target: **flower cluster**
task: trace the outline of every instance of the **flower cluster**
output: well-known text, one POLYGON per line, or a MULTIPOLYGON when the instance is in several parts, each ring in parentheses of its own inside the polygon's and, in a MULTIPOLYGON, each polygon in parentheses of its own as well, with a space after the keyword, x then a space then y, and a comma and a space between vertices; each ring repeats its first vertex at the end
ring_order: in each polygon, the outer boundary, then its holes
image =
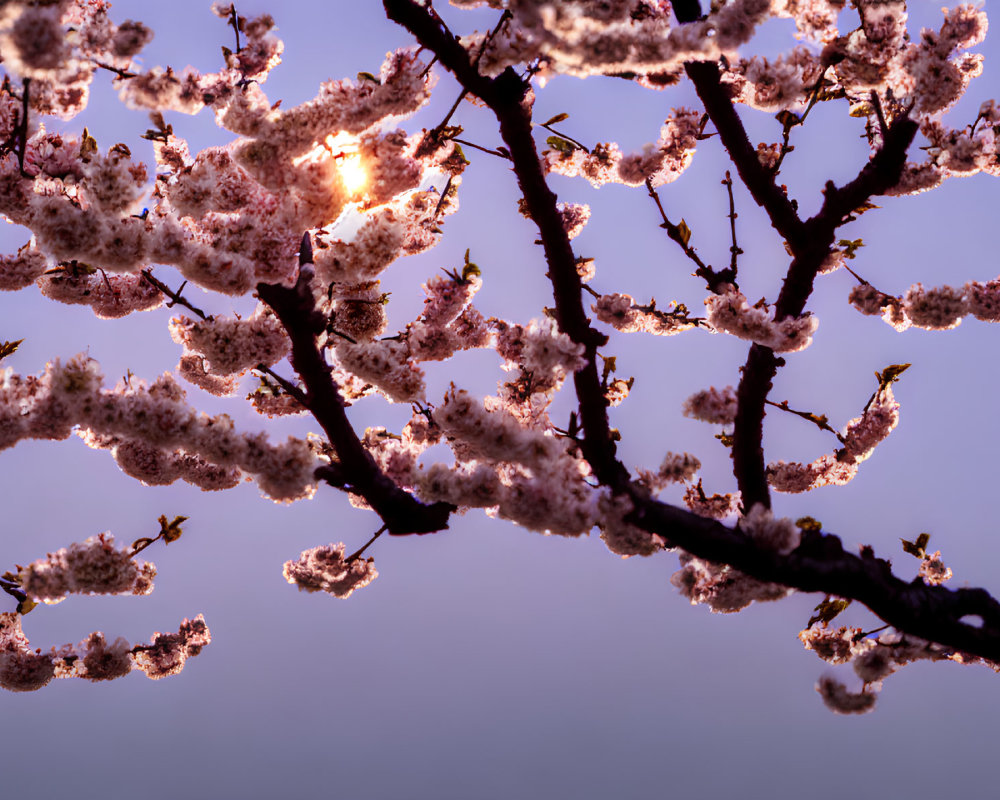
POLYGON ((634 299, 628 294, 613 293, 600 296, 592 308, 599 320, 623 332, 644 332, 656 335, 673 335, 695 327, 697 323, 688 317, 686 310, 680 306, 668 311, 656 310, 655 303, 645 306, 636 305, 634 299))
POLYGON ((237 433, 228 415, 208 416, 200 415, 185 402, 185 392, 171 375, 165 374, 148 386, 134 379, 111 390, 102 389, 103 378, 95 361, 80 355, 63 364, 57 359, 49 364, 44 375, 23 377, 6 370, 0 389, 0 449, 9 447, 26 438, 63 440, 79 425, 86 442, 95 448, 112 449, 139 472, 146 483, 162 484, 183 476, 198 485, 200 476, 206 480, 205 488, 228 488, 235 483, 226 477, 227 470, 234 469, 254 475, 262 491, 276 501, 286 502, 310 496, 316 488, 313 473, 318 461, 307 442, 290 438, 284 444, 272 445, 263 435, 237 433), (221 478, 223 485, 210 485, 221 478))
POLYGON ((223 378, 244 373, 247 369, 261 365, 270 367, 288 354, 290 343, 284 329, 269 309, 260 303, 253 315, 246 319, 219 317, 202 320, 193 320, 184 316, 171 319, 170 332, 173 339, 184 347, 182 358, 200 361, 203 374, 223 378))
POLYGON ((776 321, 774 311, 762 302, 751 306, 741 292, 731 287, 726 293, 710 295, 705 301, 708 323, 718 331, 722 331, 782 353, 802 351, 810 344, 819 322, 808 312, 799 317, 787 317, 776 321))
POLYGON ((184 619, 177 633, 155 633, 149 645, 131 645, 123 638, 119 637, 109 644, 102 632, 93 632, 77 645, 67 644, 49 651, 33 650, 22 629, 20 613, 0 613, 0 687, 15 692, 35 691, 45 686, 54 678, 78 677, 94 682, 112 680, 125 676, 136 668, 153 680, 180 672, 187 658, 198 655, 211 641, 210 632, 201 614, 192 620, 184 619))
POLYGON ((45 559, 38 560, 19 570, 18 576, 21 587, 28 597, 48 603, 60 602, 70 593, 84 594, 139 595, 149 594, 153 589, 153 579, 156 574, 155 566, 149 562, 141 564, 135 561, 129 548, 115 549, 113 536, 105 533, 48 554, 45 559))
POLYGON ((799 529, 792 520, 785 518, 775 519, 769 509, 760 503, 755 503, 739 522, 740 530, 752 539, 761 548, 774 551, 781 554, 786 555, 796 549, 800 543, 801 533, 799 529))
POLYGON ((357 589, 365 587, 373 581, 378 575, 373 558, 344 560, 345 544, 339 543, 304 550, 296 561, 289 561, 284 564, 284 575, 288 583, 296 585, 300 591, 314 592, 322 591, 339 598, 347 598, 357 589))
POLYGON ((542 155, 544 165, 547 171, 564 175, 585 177, 593 186, 599 187, 607 183, 617 183, 629 186, 640 186, 648 182, 654 187, 675 181, 691 163, 701 129, 700 114, 691 109, 676 109, 662 127, 658 141, 647 145, 638 153, 624 155, 615 143, 598 144, 590 151, 577 147, 545 150, 542 155))
POLYGON ((767 465, 767 476, 769 484, 779 492, 798 493, 829 485, 844 485, 854 478, 860 464, 870 456, 878 444, 885 439, 899 422, 899 405, 892 394, 891 384, 879 389, 860 417, 852 419, 847 425, 842 436, 844 447, 833 454, 826 454, 808 464, 780 461, 767 465))
POLYGON ((738 406, 738 402, 735 390, 732 386, 727 386, 720 390, 714 387, 697 392, 686 399, 683 405, 683 412, 685 416, 712 424, 730 425, 734 422, 738 406))
POLYGON ((969 281, 961 288, 946 286, 926 289, 919 283, 914 285, 900 298, 890 296, 878 291, 870 284, 857 285, 850 293, 849 302, 864 315, 879 316, 900 332, 912 326, 929 330, 945 330, 957 327, 965 315, 971 315, 984 322, 1000 322, 1000 279, 984 282, 969 281))
POLYGON ((680 557, 681 569, 673 574, 671 582, 692 605, 705 604, 714 612, 725 613, 736 613, 754 602, 765 602, 778 600, 787 596, 791 590, 781 585, 757 580, 727 565, 717 564, 699 559, 687 553, 682 553, 680 557))

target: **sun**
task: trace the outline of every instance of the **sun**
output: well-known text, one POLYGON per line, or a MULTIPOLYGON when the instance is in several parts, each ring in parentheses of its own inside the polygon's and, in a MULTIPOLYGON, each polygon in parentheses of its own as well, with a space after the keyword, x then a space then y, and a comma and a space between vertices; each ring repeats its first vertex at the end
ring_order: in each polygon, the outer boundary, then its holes
POLYGON ((360 154, 356 153, 344 156, 338 160, 338 169, 345 188, 352 195, 361 191, 365 186, 367 182, 367 174, 362 162, 360 154))
POLYGON ((351 195, 356 195, 362 192, 368 181, 368 176, 360 153, 358 140, 346 133, 329 134, 318 147, 292 160, 293 165, 297 166, 307 161, 319 161, 332 158, 336 162, 338 173, 345 189, 351 195))

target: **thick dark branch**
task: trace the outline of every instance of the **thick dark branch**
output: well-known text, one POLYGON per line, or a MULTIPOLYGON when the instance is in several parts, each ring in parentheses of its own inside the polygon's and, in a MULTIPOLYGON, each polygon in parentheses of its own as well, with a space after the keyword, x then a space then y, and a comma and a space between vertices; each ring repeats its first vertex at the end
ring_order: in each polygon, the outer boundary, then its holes
MULTIPOLYGON (((797 243, 792 243, 793 256, 775 307, 775 319, 801 315, 812 292, 816 275, 829 254, 838 229, 854 211, 864 204, 871 196, 882 193, 897 183, 905 162, 906 153, 917 130, 917 124, 906 117, 900 117, 890 127, 882 147, 851 182, 838 189, 830 182, 825 189, 825 201, 820 211, 802 225, 807 234, 797 243)), ((753 344, 743 369, 738 390, 738 410, 734 425, 734 470, 746 509, 758 502, 770 506, 762 443, 762 434, 766 400, 778 367, 785 363, 766 348, 753 344)))
MULTIPOLYGON (((614 457, 607 434, 607 419, 594 352, 601 340, 584 313, 573 253, 560 221, 554 194, 548 189, 531 134, 530 112, 523 103, 526 86, 510 69, 494 80, 478 75, 468 56, 438 18, 414 0, 383 0, 389 18, 403 25, 455 75, 466 90, 482 99, 497 115, 529 212, 541 231, 561 329, 587 348, 588 366, 574 376, 584 422, 583 452, 602 482, 630 494, 635 508, 630 521, 701 558, 732 566, 753 577, 810 592, 821 592, 861 601, 885 621, 908 633, 994 661, 1000 661, 1000 604, 983 590, 931 587, 918 580, 908 584, 893 576, 888 563, 867 553, 861 557, 845 552, 837 536, 804 533, 802 546, 786 557, 760 548, 740 532, 676 507, 660 503, 625 481, 625 470, 614 457), (970 614, 983 618, 982 629, 963 621, 970 614)), ((809 248, 805 237, 815 232, 802 223, 788 199, 759 164, 729 98, 719 83, 717 65, 691 64, 688 69, 715 123, 745 183, 793 248, 796 260, 818 268, 826 254, 815 261, 819 248, 809 248)), ((899 175, 894 154, 875 158, 849 186, 831 193, 818 218, 834 220, 833 231, 866 196, 890 186, 899 175)), ((780 362, 770 349, 754 345, 744 373, 746 404, 741 396, 740 407, 760 405, 755 421, 759 428, 771 377, 780 362)), ((676 0, 674 8, 682 22, 701 15, 697 0, 676 0)), ((756 471, 763 480, 763 460, 756 471)), ((810 227, 827 225, 810 219, 810 227)), ((759 451, 759 430, 754 434, 759 451)))
POLYGON ((645 530, 662 535, 672 544, 708 561, 728 564, 757 579, 774 582, 808 592, 820 592, 862 602, 884 621, 907 633, 996 662, 1000 662, 1000 604, 983 589, 964 588, 952 590, 942 586, 928 586, 919 577, 908 583, 892 575, 889 562, 875 557, 867 549, 860 556, 845 551, 839 537, 830 534, 804 533, 799 548, 785 556, 760 548, 744 535, 717 522, 650 499, 633 490, 632 497, 635 509, 630 519, 645 530), (978 616, 984 621, 980 628, 961 619, 966 616, 978 616))
POLYGON ((763 207, 776 231, 794 248, 802 243, 805 232, 803 224, 790 200, 783 189, 776 184, 773 174, 762 165, 731 100, 729 92, 722 84, 718 65, 713 62, 690 62, 684 66, 710 118, 742 181, 757 204, 763 207))
MULTIPOLYGON (((757 203, 763 207, 776 231, 786 240, 793 256, 775 307, 775 319, 801 315, 812 290, 815 276, 829 254, 837 228, 872 195, 883 192, 897 182, 917 126, 904 116, 898 119, 887 133, 883 147, 852 182, 838 190, 828 183, 823 209, 814 217, 803 223, 783 189, 777 185, 774 174, 761 165, 728 92, 721 82, 718 64, 709 62, 691 62, 685 67, 741 179, 757 203)), ((733 446, 734 471, 746 509, 756 503, 770 505, 762 442, 765 403, 778 367, 784 362, 766 348, 753 344, 743 368, 738 393, 738 412, 734 423, 733 446)), ((697 2, 674 8, 681 22, 692 22, 700 13, 697 2)))
POLYGON ((497 116, 502 137, 509 152, 528 213, 538 227, 553 288, 557 322, 561 330, 585 348, 586 365, 573 375, 583 431, 581 449, 601 483, 621 488, 629 478, 627 472, 615 456, 615 447, 607 415, 607 407, 596 362, 596 349, 606 342, 606 337, 591 326, 582 301, 582 284, 576 268, 576 260, 557 207, 557 198, 548 186, 533 138, 530 106, 525 101, 528 86, 510 67, 495 79, 482 76, 456 39, 429 10, 414 0, 382 0, 388 18, 407 28, 424 47, 436 55, 440 63, 453 73, 465 90, 481 99, 497 116))
POLYGON ((304 239, 300 260, 302 264, 297 284, 291 288, 270 284, 258 284, 257 291, 259 298, 271 307, 289 335, 292 343, 291 363, 305 388, 303 403, 323 429, 335 451, 338 461, 317 471, 317 477, 339 488, 345 488, 363 497, 381 518, 391 534, 430 533, 445 529, 454 507, 446 503, 424 504, 400 488, 384 475, 357 436, 348 419, 338 387, 315 339, 325 328, 326 318, 316 309, 311 287, 311 248, 307 235, 304 239))
POLYGON ((776 319, 800 315, 812 291, 815 276, 829 254, 838 228, 873 196, 882 194, 898 182, 906 160, 906 154, 918 129, 917 123, 905 116, 900 116, 890 125, 881 148, 852 181, 839 189, 831 182, 826 185, 824 203, 819 212, 805 223, 807 234, 805 242, 797 247, 792 245, 794 257, 788 271, 776 305, 776 319))

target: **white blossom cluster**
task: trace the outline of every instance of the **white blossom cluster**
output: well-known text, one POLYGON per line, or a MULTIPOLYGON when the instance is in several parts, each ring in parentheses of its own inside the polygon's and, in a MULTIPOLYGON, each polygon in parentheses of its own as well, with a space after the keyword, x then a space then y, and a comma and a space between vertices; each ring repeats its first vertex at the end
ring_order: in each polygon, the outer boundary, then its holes
POLYGON ((68 644, 48 651, 32 650, 22 628, 22 615, 14 612, 0 613, 0 688, 16 692, 37 691, 56 678, 78 677, 94 682, 111 680, 125 676, 137 668, 153 680, 180 672, 187 658, 195 656, 212 641, 210 633, 201 614, 192 620, 184 619, 177 633, 155 633, 148 645, 131 645, 123 638, 119 637, 109 644, 102 632, 91 633, 77 645, 68 644))
POLYGON ((145 483, 162 484, 183 476, 203 488, 228 488, 234 484, 229 469, 252 474, 263 492, 276 501, 285 502, 311 496, 315 489, 313 473, 319 462, 306 441, 289 438, 284 444, 272 444, 261 434, 239 434, 228 415, 201 416, 185 402, 186 393, 170 374, 165 374, 148 386, 136 379, 109 390, 102 389, 103 379, 96 361, 79 355, 65 363, 53 359, 42 376, 20 376, 6 369, 0 388, 0 449, 5 449, 24 439, 66 439, 77 425, 89 445, 113 450, 127 472, 130 465, 145 483), (223 485, 210 485, 213 477, 223 485))
POLYGON ((685 483, 691 481, 701 467, 701 462, 694 456, 688 453, 681 453, 667 452, 657 472, 641 469, 637 470, 638 480, 653 493, 658 493, 669 485, 676 483, 685 483))
POLYGON ((652 186, 657 187, 675 181, 691 163, 701 128, 700 114, 693 110, 682 108, 674 110, 661 129, 659 138, 655 144, 647 144, 640 152, 624 155, 615 143, 597 144, 590 152, 577 146, 570 149, 547 149, 542 153, 543 163, 547 171, 568 176, 583 176, 596 188, 608 183, 617 183, 629 186, 640 186, 649 181, 652 186))
POLYGON ((734 422, 738 406, 738 402, 736 392, 732 386, 727 386, 720 390, 714 387, 697 392, 686 399, 683 405, 684 416, 713 424, 729 425, 734 422))
POLYGON ((461 43, 475 53, 481 47, 480 69, 484 74, 496 75, 508 66, 537 60, 543 75, 559 72, 581 76, 614 73, 636 73, 644 75, 677 72, 685 61, 700 60, 714 61, 725 55, 734 55, 737 48, 751 38, 756 27, 771 17, 771 0, 738 0, 719 6, 702 21, 671 27, 669 5, 651 0, 609 3, 580 0, 537 2, 533 0, 513 0, 508 5, 514 23, 489 40, 482 33, 463 38, 461 43))
POLYGON ((780 461, 767 465, 767 478, 770 485, 778 492, 798 493, 829 485, 844 485, 854 478, 861 462, 869 458, 878 444, 885 439, 899 422, 899 405, 892 394, 891 384, 879 389, 861 416, 849 421, 843 432, 844 447, 833 454, 826 454, 808 464, 780 461))
POLYGON ((960 288, 945 285, 928 289, 918 282, 900 298, 887 295, 877 290, 870 284, 857 285, 850 293, 849 302, 864 315, 879 316, 898 331, 903 331, 912 326, 929 330, 945 330, 957 327, 967 314, 985 322, 1000 322, 1000 279, 984 282, 970 281, 960 288))
POLYGON ((252 316, 247 319, 216 317, 205 320, 194 320, 183 316, 172 319, 169 327, 172 338, 184 348, 179 372, 187 378, 213 394, 230 394, 222 388, 235 388, 235 380, 226 380, 242 375, 248 369, 259 365, 271 366, 286 356, 290 349, 290 342, 284 329, 269 308, 260 303, 252 316))
POLYGON ((18 576, 21 588, 30 598, 50 604, 61 601, 70 593, 84 594, 145 595, 152 592, 156 568, 152 563, 136 563, 129 548, 118 549, 114 548, 114 537, 106 533, 48 554, 46 558, 35 561, 18 571, 18 576))
POLYGON ((339 543, 314 548, 303 551, 298 560, 285 562, 283 571, 286 581, 297 586, 300 591, 314 592, 321 591, 342 599, 349 597, 356 589, 365 587, 375 579, 378 575, 373 558, 344 560, 345 544, 339 543))
POLYGON ((828 674, 821 676, 816 688, 826 706, 837 714, 859 714, 873 711, 883 681, 902 667, 918 661, 938 661, 947 660, 967 664, 982 664, 1000 672, 1000 665, 911 636, 892 631, 883 632, 877 637, 865 636, 860 628, 842 627, 833 630, 824 623, 814 625, 800 632, 799 637, 807 649, 814 651, 820 658, 834 665, 849 664, 862 685, 859 691, 851 691, 845 683, 828 674))
POLYGON ((787 596, 791 590, 781 585, 757 580, 727 565, 721 565, 699 559, 683 551, 680 556, 681 569, 673 574, 670 581, 693 605, 706 604, 712 612, 733 613, 745 608, 753 602, 765 602, 778 600, 787 596))
POLYGON ((599 320, 623 332, 644 332, 656 335, 673 335, 695 327, 696 323, 683 315, 668 311, 664 313, 653 306, 638 306, 630 295, 618 293, 600 295, 592 309, 599 320))
POLYGON ((798 352, 809 346, 819 321, 808 312, 798 317, 788 317, 776 321, 774 310, 761 302, 751 307, 743 293, 731 287, 726 293, 710 295, 705 301, 708 323, 717 330, 766 347, 780 353, 798 352))
POLYGON ((759 503, 755 503, 740 521, 739 526, 741 531, 751 538, 753 542, 763 549, 774 551, 781 554, 786 555, 796 549, 800 543, 801 533, 799 529, 792 520, 785 518, 775 519, 770 509, 759 503))

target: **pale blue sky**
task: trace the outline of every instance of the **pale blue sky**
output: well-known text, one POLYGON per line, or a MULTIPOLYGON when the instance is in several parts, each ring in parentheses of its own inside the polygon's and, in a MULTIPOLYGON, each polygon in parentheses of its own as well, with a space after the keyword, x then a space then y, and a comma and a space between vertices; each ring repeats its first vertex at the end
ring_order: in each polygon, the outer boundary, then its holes
MULTIPOLYGON (((59 680, 36 694, 1 694, 0 767, 6 792, 44 798, 63 794, 244 799, 315 795, 339 798, 640 798, 732 795, 766 798, 927 797, 993 786, 999 683, 988 670, 918 663, 888 680, 874 715, 840 718, 824 710, 812 686, 826 667, 794 638, 820 597, 802 595, 726 617, 687 605, 669 583, 676 556, 620 560, 597 539, 549 539, 470 512, 443 534, 379 541, 374 551, 381 577, 347 601, 296 592, 281 576, 281 564, 305 548, 340 540, 356 548, 378 525, 331 489, 293 507, 274 506, 250 486, 206 495, 186 485, 149 489, 122 475, 108 455, 72 441, 25 444, 0 454, 4 515, 0 571, 109 528, 123 541, 149 534, 159 513, 191 517, 179 543, 146 551, 159 568, 156 591, 146 598, 78 598, 33 612, 24 623, 35 647, 77 641, 94 628, 143 642, 153 630, 175 630, 180 618, 204 612, 215 641, 181 675, 153 683, 138 675, 104 685, 59 680)), ((1000 549, 994 530, 997 370, 995 355, 1000 329, 973 320, 948 333, 896 332, 846 306, 852 279, 839 272, 822 278, 811 306, 821 320, 815 343, 780 372, 772 398, 828 415, 836 427, 857 415, 875 386, 872 371, 903 360, 914 363, 897 388, 902 423, 848 486, 775 500, 782 516, 815 516, 852 546, 870 542, 909 576, 917 566, 898 543, 927 530, 960 584, 998 586, 1000 549)), ((916 198, 890 199, 843 233, 867 242, 853 266, 884 291, 996 278, 995 231, 1000 182, 977 176, 916 198)), ((535 233, 516 213, 513 176, 501 161, 466 150, 473 162, 465 176, 459 210, 438 249, 392 267, 390 318, 403 325, 420 305, 419 285, 438 269, 459 265, 466 247, 484 271, 483 312, 525 322, 551 302, 535 233)), ((732 490, 727 457, 708 426, 680 417, 682 399, 698 389, 735 383, 747 347, 740 341, 695 332, 672 338, 619 337, 612 344, 622 372, 638 377, 634 394, 614 415, 627 465, 653 467, 666 449, 688 450, 703 459, 706 489, 732 490)), ((87 309, 54 305, 31 290, 0 296, 0 338, 27 340, 6 365, 34 373, 50 358, 88 350, 112 382, 127 369, 149 379, 177 363, 164 310, 101 323, 87 309)), ((655 209, 642 191, 553 179, 561 200, 591 203, 595 215, 575 246, 597 260, 596 288, 700 306, 704 290, 657 224, 655 209)), ((284 61, 264 88, 289 106, 312 96, 319 81, 377 69, 386 50, 409 42, 373 2, 254 2, 240 3, 241 13, 271 10, 287 47, 284 61)), ((586 142, 614 139, 627 150, 654 140, 670 107, 693 103, 691 91, 647 93, 620 81, 560 79, 538 94, 538 117, 569 111, 566 132, 586 142)), ((783 174, 804 209, 816 209, 823 180, 851 178, 867 155, 858 122, 830 103, 797 138, 783 174)), ((202 2, 149 3, 116 2, 114 17, 144 19, 158 32, 144 62, 214 69, 230 33, 202 2)), ((718 265, 728 258, 724 161, 712 139, 702 145, 689 172, 662 193, 669 212, 688 221, 701 256, 718 265)), ((745 192, 738 192, 742 283, 748 297, 775 297, 788 257, 745 192)), ((118 140, 149 156, 144 115, 122 110, 101 78, 85 123, 104 146, 118 140)), ((810 460, 832 448, 832 437, 771 413, 765 422, 768 459, 810 460)), ((479 352, 430 372, 441 389, 451 380, 482 395, 502 377, 496 357, 479 352)), ((997 47, 987 40, 987 73, 973 84, 959 127, 997 90, 997 47)), ((350 409, 354 424, 399 427, 406 415, 373 399, 350 409)), ((175 130, 199 146, 224 141, 207 119, 174 116, 175 130)), ((458 118, 473 142, 500 143, 484 111, 465 107, 458 118)), ((458 91, 443 77, 431 108, 403 127, 433 126, 458 91)), ((744 114, 755 138, 773 140, 779 128, 768 116, 744 114)), ((262 422, 237 407, 204 401, 251 426, 262 422)), ((310 429, 302 422, 275 426, 278 435, 310 429)), ((936 4, 920 4, 920 19, 937 20, 936 4)), ((13 251, 24 238, 4 230, 3 245, 13 251)), ((769 49, 783 29, 768 30, 769 49)))

